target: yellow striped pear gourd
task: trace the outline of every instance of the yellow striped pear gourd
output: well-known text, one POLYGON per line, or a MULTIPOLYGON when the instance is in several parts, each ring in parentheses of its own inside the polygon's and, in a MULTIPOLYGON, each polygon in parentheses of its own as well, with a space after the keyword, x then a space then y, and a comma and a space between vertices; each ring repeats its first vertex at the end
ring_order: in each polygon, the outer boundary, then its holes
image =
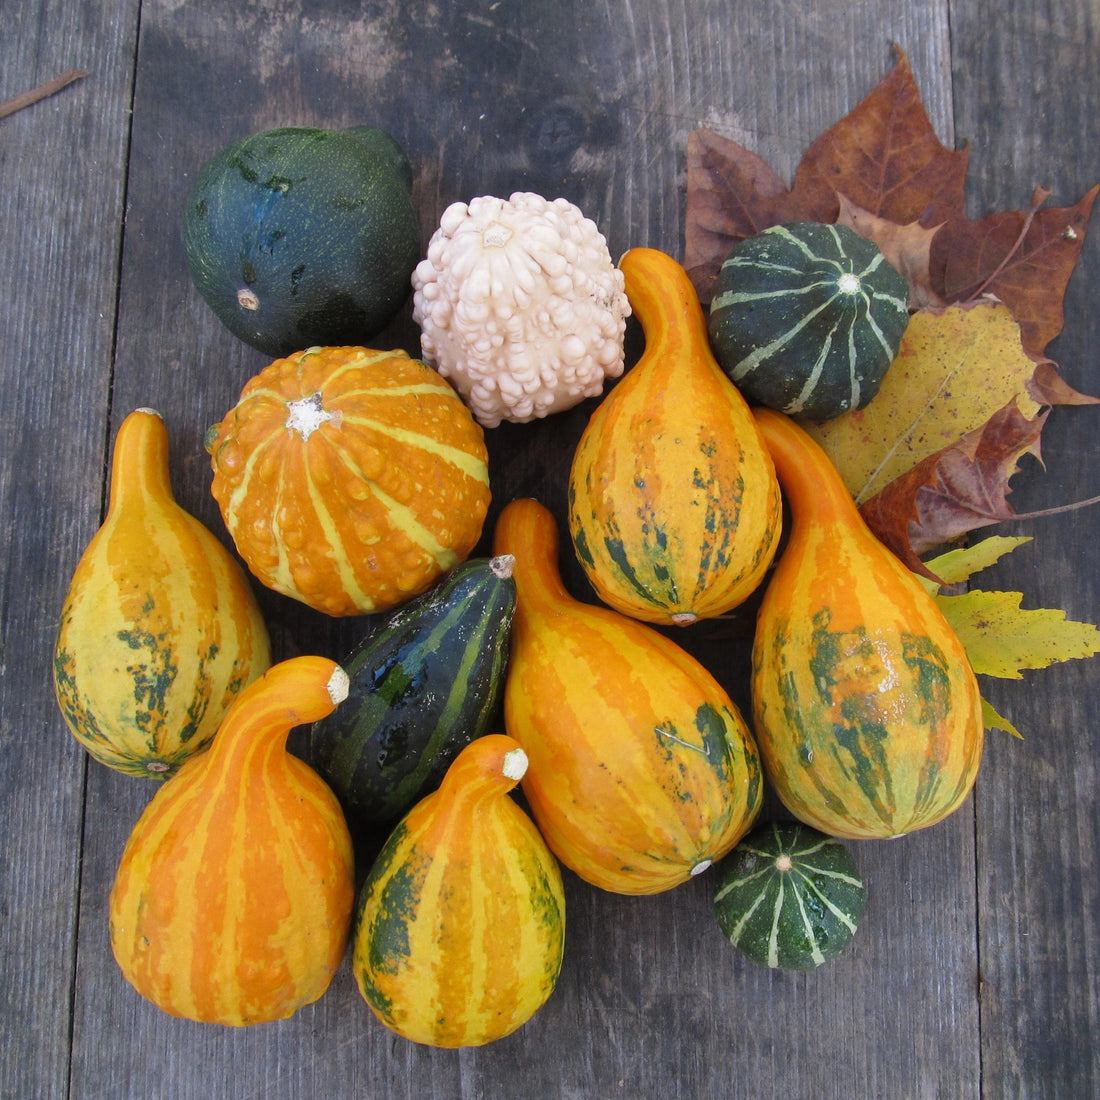
POLYGON ((574 452, 569 481, 569 526, 578 560, 600 598, 615 610, 650 623, 682 625, 721 614, 743 602, 760 584, 778 545, 781 526, 780 496, 774 470, 745 400, 711 355, 703 312, 687 273, 672 257, 654 249, 634 248, 619 261, 630 303, 644 330, 646 343, 642 357, 597 407, 574 452))
POLYGON ((206 442, 214 472, 212 490, 237 549, 255 576, 267 586, 332 616, 381 612, 408 600, 467 557, 480 536, 490 497, 484 433, 450 385, 434 369, 400 351, 315 347, 272 363, 246 384, 236 405, 209 431, 206 442))
POLYGON ((239 696, 207 752, 190 760, 160 788, 134 826, 123 852, 110 896, 110 943, 122 974, 140 994, 168 1014, 201 1022, 243 1026, 285 1018, 324 994, 346 951, 354 898, 353 843, 336 797, 313 770, 286 750, 289 729, 325 716, 347 695, 348 677, 333 661, 308 655, 278 663, 239 696))
POLYGON ((832 836, 855 839, 898 836, 935 823, 955 810, 969 794, 978 772, 984 736, 981 697, 966 651, 919 580, 868 530, 839 474, 813 439, 786 415, 761 408, 755 412, 793 514, 790 537, 767 588, 758 615, 753 657, 754 729, 768 776, 783 803, 801 821, 832 836))
POLYGON ((453 760, 439 788, 416 804, 390 835, 362 887, 355 920, 352 967, 360 991, 375 1015, 395 1033, 420 1044, 449 1048, 483 1045, 511 1033, 531 1018, 552 994, 560 969, 564 945, 565 901, 559 868, 535 826, 509 795, 527 769, 527 755, 512 738, 497 733, 475 739, 453 760))
POLYGON ((517 607, 512 626, 509 672, 505 686, 506 731, 522 745, 532 762, 522 786, 540 830, 559 859, 589 883, 622 894, 650 894, 670 889, 705 869, 734 846, 755 818, 762 800, 762 771, 753 737, 727 693, 693 657, 656 630, 608 608, 581 603, 566 592, 557 566, 558 526, 550 511, 534 500, 517 500, 504 507, 495 529, 494 551, 514 555, 517 607))
POLYGON ((160 414, 140 408, 127 416, 117 432, 112 461, 110 499, 106 519, 78 561, 61 614, 53 665, 56 696, 70 731, 96 760, 127 774, 165 779, 189 757, 206 748, 235 696, 270 665, 269 636, 243 569, 212 533, 174 501, 169 480, 168 435, 160 414))

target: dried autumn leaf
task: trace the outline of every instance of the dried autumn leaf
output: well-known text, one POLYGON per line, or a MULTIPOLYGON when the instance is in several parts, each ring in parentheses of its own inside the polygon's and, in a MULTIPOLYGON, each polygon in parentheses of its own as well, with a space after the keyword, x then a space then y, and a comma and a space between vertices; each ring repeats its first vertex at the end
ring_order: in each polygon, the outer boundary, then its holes
POLYGON ((922 311, 913 315, 896 358, 875 397, 864 409, 850 412, 828 422, 805 425, 830 457, 858 504, 863 504, 896 478, 983 425, 995 411, 1014 399, 1024 414, 1035 414, 1040 407, 1025 391, 1037 364, 1020 348, 1019 329, 1006 307, 991 301, 969 307, 953 306, 941 311, 922 311))
POLYGON ((1007 732, 1019 739, 1023 739, 1022 735, 1010 721, 998 713, 988 701, 983 696, 982 701, 983 723, 985 730, 997 729, 1007 732))
POLYGON ((766 228, 786 221, 815 220, 812 213, 799 207, 785 184, 758 154, 708 129, 699 129, 689 134, 687 150, 687 197, 684 259, 683 264, 702 302, 709 302, 714 281, 721 265, 737 241, 752 236, 766 228))
POLYGON ((840 209, 840 195, 872 216, 902 224, 920 221, 932 208, 962 209, 968 151, 952 151, 941 144, 934 133, 906 56, 898 50, 898 61, 880 84, 847 115, 819 136, 804 153, 790 189, 759 155, 708 129, 695 130, 688 138, 684 262, 703 304, 707 304, 718 269, 736 242, 782 222, 801 220, 835 222, 840 209))
POLYGON ((904 276, 909 284, 909 306, 913 310, 945 305, 932 288, 929 277, 929 260, 932 240, 940 226, 926 227, 916 221, 901 225, 870 213, 841 194, 839 200, 838 224, 847 226, 876 245, 889 263, 904 276))
POLYGON ((1031 541, 1031 536, 989 536, 970 546, 957 548, 944 552, 928 563, 940 581, 921 580, 930 594, 937 595, 941 587, 963 584, 975 574, 991 566, 1012 551, 1031 541))
POLYGON ((1045 412, 1029 420, 1020 413, 1014 397, 984 425, 905 472, 863 505, 859 511, 874 533, 915 572, 928 574, 916 555, 983 526, 1009 519, 1015 514, 1008 503, 1009 480, 1016 471, 1019 459, 1027 452, 1039 457, 1039 439, 1047 417, 1045 412))
POLYGON ((828 221, 835 220, 839 207, 838 194, 872 214, 900 225, 921 220, 933 205, 962 209, 968 158, 967 150, 952 151, 940 143, 933 130, 905 53, 898 51, 898 60, 884 79, 846 116, 821 135, 807 149, 796 171, 792 193, 805 208, 830 210, 828 221))
POLYGON ((1022 593, 973 590, 963 594, 936 597, 937 603, 964 645, 976 674, 1020 680, 1023 669, 1041 669, 1057 662, 1091 657, 1100 651, 1100 630, 1091 624, 1067 620, 1064 611, 1053 609, 1022 609, 1022 593))
POLYGON ((1049 193, 1037 189, 1030 210, 999 212, 977 221, 968 220, 961 210, 944 210, 942 227, 933 241, 929 260, 929 275, 934 292, 948 302, 970 301, 982 294, 991 294, 1005 303, 1020 323, 1024 348, 1039 355, 1063 328, 1063 297, 1083 245, 1091 210, 1100 188, 1097 184, 1072 207, 1039 209, 1049 193))

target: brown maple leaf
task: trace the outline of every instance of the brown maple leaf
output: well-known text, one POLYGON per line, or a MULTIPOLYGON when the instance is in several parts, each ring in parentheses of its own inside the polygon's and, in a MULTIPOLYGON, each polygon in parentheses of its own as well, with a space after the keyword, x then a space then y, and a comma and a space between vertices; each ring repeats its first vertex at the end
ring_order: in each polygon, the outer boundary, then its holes
POLYGON ((996 412, 986 424, 928 458, 892 482, 859 509, 874 533, 912 570, 938 580, 919 559, 918 554, 952 540, 972 530, 1012 518, 1014 513, 1007 500, 1010 479, 1024 454, 1031 453, 1041 461, 1040 437, 1049 409, 1028 420, 1013 400, 996 412))
POLYGON ((846 225, 876 245, 889 263, 905 277, 909 284, 909 305, 912 310, 946 305, 932 288, 929 276, 929 260, 932 241, 940 226, 927 227, 916 221, 902 225, 870 213, 840 194, 837 224, 846 225))
POLYGON ((968 151, 952 151, 941 144, 933 131, 905 54, 899 50, 897 62, 881 83, 846 116, 818 137, 805 151, 790 189, 759 155, 710 130, 696 130, 688 139, 684 262, 703 304, 709 302, 716 272, 735 243, 773 225, 796 220, 835 222, 841 209, 840 196, 869 215, 903 225, 917 221, 928 226, 931 211, 962 209, 968 151))
POLYGON ((1063 327, 1062 299, 1083 245, 1091 210, 1100 188, 1098 183, 1071 208, 1042 208, 1050 192, 1037 187, 1029 210, 1000 212, 972 222, 960 210, 942 209, 943 224, 932 243, 929 264, 930 286, 947 302, 971 301, 984 294, 994 295, 1008 306, 1021 326, 1023 346, 1039 356, 1063 327))

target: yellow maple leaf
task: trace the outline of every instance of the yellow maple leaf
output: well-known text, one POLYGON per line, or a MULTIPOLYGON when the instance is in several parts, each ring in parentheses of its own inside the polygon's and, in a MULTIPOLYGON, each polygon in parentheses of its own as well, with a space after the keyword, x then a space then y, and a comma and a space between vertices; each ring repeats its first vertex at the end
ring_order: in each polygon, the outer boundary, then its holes
POLYGON ((1003 678, 1021 679, 1023 669, 1040 669, 1060 661, 1091 657, 1100 651, 1100 630, 1090 624, 1068 620, 1064 612, 1056 609, 1025 609, 1020 606, 1023 598, 1021 593, 974 589, 961 595, 938 595, 937 603, 963 643, 975 673, 1003 678))
MULTIPOLYGON (((942 594, 940 585, 921 576, 920 581, 930 591, 965 648, 976 674, 1011 679, 1021 679, 1023 669, 1040 669, 1061 661, 1091 657, 1100 652, 1100 630, 1090 624, 1068 620, 1062 610, 1021 608, 1022 593, 973 589, 961 595, 942 594)), ((931 571, 949 585, 960 584, 1030 539, 1026 537, 992 536, 966 548, 949 551, 927 562, 931 571)), ((1018 730, 983 698, 983 718, 986 729, 1001 729, 1021 738, 1018 730)))
POLYGON ((929 456, 958 441, 965 434, 983 426, 992 415, 1015 398, 1022 414, 1031 419, 1040 407, 1025 391, 1037 365, 1022 347, 1019 326, 1006 306, 988 299, 976 304, 914 313, 897 354, 876 396, 867 406, 823 423, 803 425, 827 452, 859 506, 929 456))

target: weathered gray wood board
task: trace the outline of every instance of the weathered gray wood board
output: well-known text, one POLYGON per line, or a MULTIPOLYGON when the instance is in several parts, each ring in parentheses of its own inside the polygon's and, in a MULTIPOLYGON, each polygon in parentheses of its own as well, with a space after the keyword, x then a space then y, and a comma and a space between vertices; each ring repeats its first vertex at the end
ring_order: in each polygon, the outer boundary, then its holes
MULTIPOLYGON (((6 436, 0 473, 2 631, 0 661, 0 826, 8 838, 0 879, 0 1095, 16 1097, 570 1097, 1080 1097, 1100 1093, 1096 856, 1100 823, 1096 663, 1078 661, 987 690, 1027 737, 991 736, 976 797, 946 823, 899 841, 854 846, 871 893, 862 928, 849 953, 813 974, 769 973, 736 957, 712 920, 707 876, 667 895, 636 900, 599 893, 567 874, 567 957, 559 986, 547 1006, 518 1034, 478 1051, 438 1052, 397 1040, 370 1016, 345 965, 325 997, 285 1023, 235 1032, 171 1019, 140 999, 120 976, 107 944, 107 896, 123 842, 153 788, 84 761, 57 714, 48 677, 54 625, 74 565, 100 519, 110 438, 133 407, 160 408, 171 432, 174 489, 180 502, 224 538, 201 437, 267 360, 226 333, 189 285, 178 237, 181 206, 197 170, 222 144, 268 125, 373 123, 389 130, 410 152, 424 242, 450 201, 526 188, 571 199, 600 224, 614 256, 637 244, 682 254, 686 135, 706 124, 752 147, 788 179, 808 143, 873 88, 893 63, 892 42, 906 50, 935 129, 945 143, 971 142, 971 213, 1026 206, 1035 183, 1068 206, 1100 178, 1100 23, 1094 1, 892 0, 760 5, 740 1, 422 4, 288 0, 258 7, 215 0, 117 0, 94 6, 30 0, 0 6, 0 100, 75 66, 90 70, 87 80, 0 123, 0 363, 6 436)), ((1096 509, 1013 526, 1036 537, 982 583, 1025 591, 1027 606, 1062 606, 1076 619, 1100 618, 1096 509)), ((490 432, 495 511, 513 496, 535 495, 562 516, 568 458, 593 403, 545 422, 490 432)), ((1096 410, 1056 409, 1044 440, 1045 472, 1034 463, 1014 481, 1020 511, 1096 494, 1096 410)), ((1100 323, 1089 301, 1100 267, 1094 229, 1066 299, 1066 332, 1051 350, 1071 384, 1100 393, 1100 323)), ((279 658, 307 651, 342 657, 363 624, 329 621, 268 592, 259 593, 279 658)), ((744 705, 749 622, 741 619, 681 637, 744 705)), ((378 342, 418 351, 409 309, 378 342)), ((580 575, 564 561, 569 584, 584 595, 580 575)))

